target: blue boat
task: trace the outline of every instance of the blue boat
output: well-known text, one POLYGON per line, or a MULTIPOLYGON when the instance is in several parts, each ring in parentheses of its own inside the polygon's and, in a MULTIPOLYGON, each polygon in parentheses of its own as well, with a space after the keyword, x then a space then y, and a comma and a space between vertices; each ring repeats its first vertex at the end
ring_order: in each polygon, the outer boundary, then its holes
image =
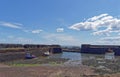
POLYGON ((37 57, 34 55, 29 54, 31 53, 26 53, 25 58, 27 59, 31 59, 37 57))

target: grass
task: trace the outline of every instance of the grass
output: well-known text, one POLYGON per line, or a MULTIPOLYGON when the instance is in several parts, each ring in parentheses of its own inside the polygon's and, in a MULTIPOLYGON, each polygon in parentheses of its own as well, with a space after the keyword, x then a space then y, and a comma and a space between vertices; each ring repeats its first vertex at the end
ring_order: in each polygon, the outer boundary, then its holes
POLYGON ((68 60, 66 59, 59 58, 57 59, 49 58, 45 58, 37 57, 39 58, 31 59, 24 59, 12 61, 6 62, 3 63, 6 64, 10 66, 36 66, 47 65, 54 66, 58 66, 62 64, 68 60))
MULTIPOLYGON (((18 67, 27 66, 40 66, 45 64, 40 63, 42 64, 37 64, 25 63, 27 64, 23 63, 10 63, 7 65, 12 66, 18 67)), ((49 62, 46 64, 53 66, 61 65, 62 63, 53 62, 49 62)))
POLYGON ((21 52, 22 50, 22 52, 26 49, 22 48, 1 48, 0 51, 0 53, 13 52, 21 52))
POLYGON ((25 48, 3 48, 0 50, 20 50, 25 48))
MULTIPOLYGON (((18 66, 16 67, 21 66, 38 66, 43 65, 45 64, 43 63, 38 64, 34 63, 36 64, 28 63, 10 63, 7 65, 14 66, 18 66)), ((55 66, 63 64, 63 63, 51 62, 47 62, 49 63, 44 63, 47 64, 53 66, 55 66)))
POLYGON ((11 66, 15 66, 19 67, 24 66, 40 66, 40 64, 11 64, 11 66))
POLYGON ((47 63, 53 66, 55 66, 63 64, 64 63, 60 62, 62 63, 52 62, 47 63))

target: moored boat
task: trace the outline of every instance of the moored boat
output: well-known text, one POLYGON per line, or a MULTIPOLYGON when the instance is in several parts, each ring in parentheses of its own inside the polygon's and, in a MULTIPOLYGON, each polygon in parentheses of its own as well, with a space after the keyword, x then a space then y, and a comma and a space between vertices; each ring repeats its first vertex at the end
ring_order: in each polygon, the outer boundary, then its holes
POLYGON ((29 54, 31 53, 26 53, 25 58, 27 59, 31 59, 37 57, 34 55, 29 54))
POLYGON ((45 56, 49 56, 50 54, 49 50, 48 52, 47 50, 46 53, 45 51, 43 55, 45 56))

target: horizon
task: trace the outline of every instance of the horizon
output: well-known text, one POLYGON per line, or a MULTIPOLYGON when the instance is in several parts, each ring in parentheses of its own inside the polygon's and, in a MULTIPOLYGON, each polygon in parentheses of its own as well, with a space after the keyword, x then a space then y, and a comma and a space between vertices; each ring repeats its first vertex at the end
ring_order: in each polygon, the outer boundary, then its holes
POLYGON ((49 45, 56 44, 63 46, 81 46, 82 44, 101 45, 120 45, 120 8, 119 10, 120 5, 120 1, 94 0, 90 1, 84 0, 74 0, 76 1, 68 0, 58 0, 60 1, 52 0, 48 1, 44 0, 34 0, 36 1, 28 0, 19 0, 21 1, 15 0, 0 0, 0 11, 1 9, 0 16, 0 43, 4 43, 23 44, 45 44, 49 45))

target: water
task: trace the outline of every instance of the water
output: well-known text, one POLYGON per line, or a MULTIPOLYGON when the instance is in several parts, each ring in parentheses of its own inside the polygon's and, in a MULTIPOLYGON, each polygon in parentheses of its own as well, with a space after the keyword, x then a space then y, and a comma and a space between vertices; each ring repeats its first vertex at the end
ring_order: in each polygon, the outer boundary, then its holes
POLYGON ((111 60, 115 59, 114 55, 105 54, 99 55, 101 54, 85 54, 81 53, 69 52, 62 52, 64 53, 56 54, 49 56, 49 58, 61 58, 70 59, 68 61, 63 64, 68 65, 78 65, 82 64, 82 61, 88 59, 86 60, 93 59, 97 59, 95 60, 99 59, 98 60, 102 59, 103 60, 107 59, 111 60))
POLYGON ((68 59, 73 61, 76 60, 90 59, 95 59, 101 57, 99 58, 108 59, 115 59, 115 56, 112 54, 113 55, 109 54, 86 54, 82 53, 70 52, 62 52, 64 53, 56 54, 49 56, 49 58, 63 58, 68 59))
POLYGON ((114 51, 113 53, 106 53, 105 55, 105 59, 106 59, 110 60, 115 59, 114 53, 115 55, 114 51))
POLYGON ((81 53, 68 52, 62 52, 64 53, 56 54, 49 56, 49 58, 63 58, 71 60, 81 60, 81 53))
POLYGON ((81 53, 68 52, 64 52, 60 54, 55 54, 51 56, 48 57, 51 58, 61 58, 70 59, 68 61, 64 63, 64 65, 68 65, 66 66, 70 65, 74 66, 72 65, 80 65, 82 62, 81 53))

